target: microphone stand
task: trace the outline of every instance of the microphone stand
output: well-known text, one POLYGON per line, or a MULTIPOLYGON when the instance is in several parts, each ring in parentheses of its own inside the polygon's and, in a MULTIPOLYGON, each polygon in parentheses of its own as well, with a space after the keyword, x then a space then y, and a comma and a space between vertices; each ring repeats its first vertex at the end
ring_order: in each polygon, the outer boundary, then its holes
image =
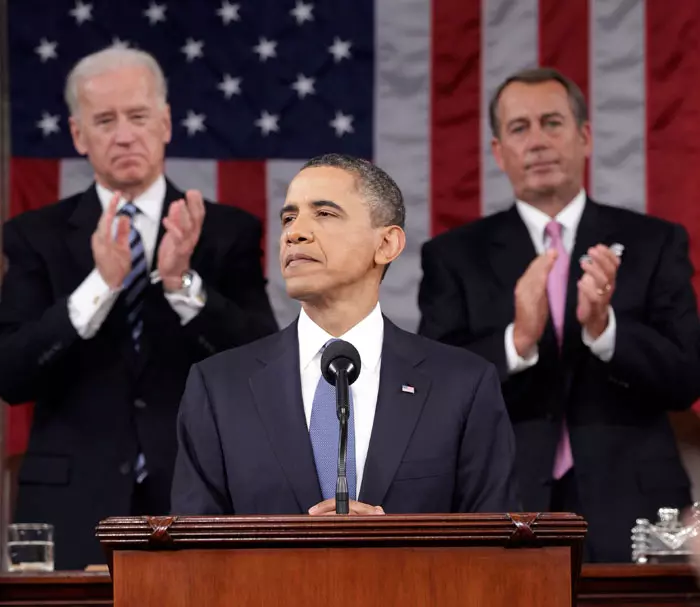
POLYGON ((347 458, 348 427, 349 413, 349 386, 347 374, 346 370, 339 370, 336 381, 336 398, 337 414, 339 421, 339 432, 338 475, 336 487, 336 514, 349 514, 349 496, 346 472, 347 458))

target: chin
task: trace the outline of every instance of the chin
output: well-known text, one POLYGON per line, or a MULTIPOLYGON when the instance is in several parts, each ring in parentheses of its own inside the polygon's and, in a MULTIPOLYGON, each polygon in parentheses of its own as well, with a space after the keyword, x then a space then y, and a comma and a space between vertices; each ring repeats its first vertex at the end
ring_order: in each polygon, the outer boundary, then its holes
POLYGON ((285 278, 286 290, 288 296, 293 299, 299 301, 308 301, 314 299, 323 293, 324 291, 323 287, 315 280, 305 277, 292 277, 290 278, 285 278))

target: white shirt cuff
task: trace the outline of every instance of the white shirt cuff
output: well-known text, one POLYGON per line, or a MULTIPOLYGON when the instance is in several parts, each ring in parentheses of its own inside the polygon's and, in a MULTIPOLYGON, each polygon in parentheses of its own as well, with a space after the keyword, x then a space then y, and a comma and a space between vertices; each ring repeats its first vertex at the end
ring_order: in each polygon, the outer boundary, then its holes
POLYGON ((206 303, 206 295, 201 277, 194 271, 192 283, 189 288, 171 292, 165 292, 165 297, 168 302, 176 313, 180 316, 182 327, 197 316, 206 303))
POLYGON ((70 320, 81 338, 90 339, 96 334, 108 315, 118 297, 120 289, 111 289, 100 275, 99 271, 95 268, 68 298, 68 311, 70 320))
POLYGON ((614 354, 616 337, 616 320, 613 308, 609 305, 608 312, 609 314, 607 327, 597 339, 593 339, 584 327, 582 330, 582 341, 591 351, 597 357, 604 362, 609 362, 612 358, 614 354))
POLYGON ((513 336, 514 324, 512 323, 506 328, 505 335, 505 346, 507 366, 509 374, 515 374, 523 371, 537 364, 539 357, 538 348, 535 346, 529 356, 524 358, 519 355, 515 347, 513 336))

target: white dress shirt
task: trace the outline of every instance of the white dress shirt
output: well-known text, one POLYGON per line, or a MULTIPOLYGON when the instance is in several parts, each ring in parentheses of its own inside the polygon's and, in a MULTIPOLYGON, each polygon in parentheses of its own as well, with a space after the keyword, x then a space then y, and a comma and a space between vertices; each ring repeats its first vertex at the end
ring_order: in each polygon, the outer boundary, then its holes
MULTIPOLYGON (((111 289, 95 267, 68 299, 68 311, 71 322, 82 339, 90 339, 95 335, 107 317, 119 295, 121 288, 111 289)), ((153 267, 156 245, 166 191, 165 177, 161 175, 147 190, 133 200, 133 204, 140 210, 133 219, 134 225, 140 234, 149 268, 153 267)), ((193 282, 189 289, 165 294, 166 299, 179 316, 183 325, 192 320, 205 305, 205 296, 201 278, 194 272, 193 282)), ((114 193, 97 183, 96 191, 104 212, 114 193)), ((119 210, 127 201, 122 198, 117 206, 119 210)), ((152 272, 152 282, 157 280, 152 272)))
MULTIPOLYGON (((545 233, 545 227, 552 220, 550 216, 529 204, 518 200, 516 204, 516 209, 528 230, 536 252, 540 256, 550 247, 549 238, 545 233)), ((586 192, 582 189, 572 201, 559 213, 555 216, 554 220, 561 224, 563 245, 570 256, 574 248, 577 229, 586 204, 586 192)), ((614 354, 616 330, 616 322, 613 309, 609 306, 609 315, 608 324, 605 331, 595 340, 586 330, 582 328, 582 342, 589 347, 592 353, 603 361, 608 362, 614 354)), ((526 358, 519 356, 515 347, 513 337, 513 322, 507 328, 505 334, 505 345, 508 368, 511 374, 519 372, 536 364, 539 358, 537 348, 526 358)))
MULTIPOLYGON (((359 377, 350 387, 353 404, 355 435, 355 452, 357 488, 357 496, 359 497, 376 408, 379 386, 384 325, 380 306, 378 303, 369 315, 339 338, 350 343, 358 350, 361 360, 361 369, 359 377)), ((334 338, 312 321, 302 308, 298 323, 299 355, 302 395, 307 428, 310 424, 312 405, 317 385, 321 377, 321 350, 328 341, 334 338)))

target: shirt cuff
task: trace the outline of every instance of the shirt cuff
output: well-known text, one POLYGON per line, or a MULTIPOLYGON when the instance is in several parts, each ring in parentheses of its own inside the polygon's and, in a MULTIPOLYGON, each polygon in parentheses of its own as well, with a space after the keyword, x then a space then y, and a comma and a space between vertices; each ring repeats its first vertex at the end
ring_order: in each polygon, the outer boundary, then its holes
POLYGON ((604 362, 609 362, 612 358, 614 354, 616 337, 616 319, 613 308, 609 305, 608 312, 608 325, 601 335, 595 340, 584 327, 582 330, 582 341, 591 351, 594 355, 604 362))
POLYGON ((84 339, 90 339, 96 334, 107 317, 119 295, 120 289, 111 289, 104 280, 97 269, 95 268, 68 298, 68 311, 70 320, 80 337, 84 339))
POLYGON ((198 315, 206 303, 206 294, 201 277, 196 272, 192 272, 193 276, 192 283, 188 288, 170 292, 165 292, 165 297, 168 302, 181 319, 181 325, 184 326, 198 315))
POLYGON ((515 347, 513 336, 514 324, 512 323, 506 328, 505 335, 505 346, 507 366, 509 374, 515 374, 523 371, 537 364, 539 359, 539 355, 537 346, 534 347, 532 352, 528 357, 524 358, 519 355, 515 347))

